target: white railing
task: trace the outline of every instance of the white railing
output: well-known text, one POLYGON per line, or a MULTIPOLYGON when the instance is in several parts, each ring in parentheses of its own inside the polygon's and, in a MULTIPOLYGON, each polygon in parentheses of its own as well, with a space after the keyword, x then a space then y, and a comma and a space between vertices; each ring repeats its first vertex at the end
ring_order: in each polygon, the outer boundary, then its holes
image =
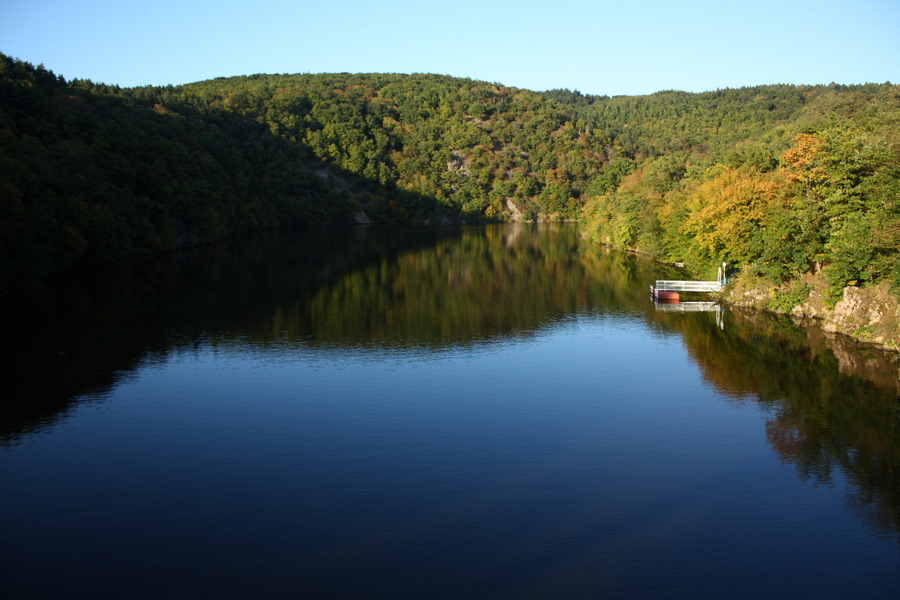
POLYGON ((655 286, 655 291, 674 291, 697 292, 717 292, 721 291, 723 285, 721 281, 701 281, 679 280, 657 280, 655 286))

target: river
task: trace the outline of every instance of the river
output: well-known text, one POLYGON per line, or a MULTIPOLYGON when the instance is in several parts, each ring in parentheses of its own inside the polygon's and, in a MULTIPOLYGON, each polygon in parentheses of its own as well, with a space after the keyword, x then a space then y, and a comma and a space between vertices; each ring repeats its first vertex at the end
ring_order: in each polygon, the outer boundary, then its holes
POLYGON ((897 357, 775 317, 727 308, 681 312, 651 302, 648 289, 655 279, 681 277, 676 270, 583 242, 573 226, 488 226, 476 227, 281 232, 74 274, 42 296, 6 302, 2 322, 6 388, 0 431, 0 574, 8 598, 108 597, 185 598, 894 598, 900 590, 900 391, 897 357))

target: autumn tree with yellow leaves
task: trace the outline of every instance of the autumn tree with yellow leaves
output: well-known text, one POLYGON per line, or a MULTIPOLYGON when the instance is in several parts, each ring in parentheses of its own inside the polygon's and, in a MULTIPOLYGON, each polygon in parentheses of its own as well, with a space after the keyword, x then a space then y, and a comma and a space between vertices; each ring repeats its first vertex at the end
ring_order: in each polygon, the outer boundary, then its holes
POLYGON ((757 239, 761 230, 765 227, 768 211, 777 198, 778 184, 771 176, 764 176, 753 169, 736 169, 725 166, 719 166, 712 177, 698 187, 688 204, 690 215, 682 227, 682 232, 694 238, 696 247, 708 256, 734 263, 744 263, 755 260, 758 256, 758 246, 757 239))

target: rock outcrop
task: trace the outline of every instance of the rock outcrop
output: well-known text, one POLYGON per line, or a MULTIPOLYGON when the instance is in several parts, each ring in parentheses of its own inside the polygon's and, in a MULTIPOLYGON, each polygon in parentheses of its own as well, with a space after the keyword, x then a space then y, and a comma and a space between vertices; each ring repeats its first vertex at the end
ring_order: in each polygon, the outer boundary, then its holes
POLYGON ((721 299, 733 305, 757 308, 790 315, 800 320, 815 319, 825 332, 841 334, 894 351, 900 351, 900 301, 891 291, 888 281, 866 287, 847 286, 843 289, 841 297, 836 303, 830 302, 826 294, 827 285, 822 274, 805 276, 799 284, 808 291, 806 298, 788 310, 778 310, 777 294, 787 291, 759 284, 751 285, 741 278, 733 284, 727 287, 721 299))

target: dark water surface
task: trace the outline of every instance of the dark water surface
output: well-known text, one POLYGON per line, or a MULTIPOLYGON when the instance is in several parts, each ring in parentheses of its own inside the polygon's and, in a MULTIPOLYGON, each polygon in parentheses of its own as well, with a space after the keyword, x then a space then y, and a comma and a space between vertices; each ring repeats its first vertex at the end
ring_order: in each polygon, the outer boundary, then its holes
POLYGON ((464 229, 392 231, 374 229, 270 235, 94 273, 24 305, 9 304, 2 317, 5 388, 0 435, 0 578, 6 598, 900 598, 900 411, 896 358, 761 315, 734 311, 679 313, 657 310, 646 294, 652 280, 679 276, 649 262, 583 244, 573 228, 481 227, 464 229))

